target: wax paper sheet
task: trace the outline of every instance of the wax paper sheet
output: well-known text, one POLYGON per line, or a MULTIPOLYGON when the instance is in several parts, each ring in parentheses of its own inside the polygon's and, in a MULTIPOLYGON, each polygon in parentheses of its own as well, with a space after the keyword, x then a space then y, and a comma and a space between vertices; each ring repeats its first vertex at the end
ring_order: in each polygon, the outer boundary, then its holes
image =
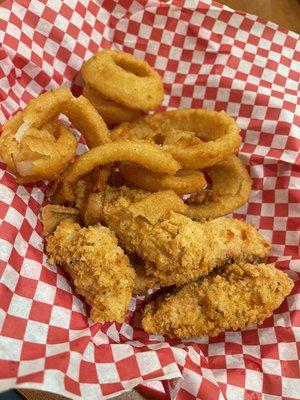
POLYGON ((0 9, 0 117, 1 124, 34 97, 45 91, 63 86, 71 87, 75 94, 81 93, 81 81, 78 74, 83 61, 102 48, 124 50, 148 61, 164 77, 165 95, 162 109, 197 107, 226 111, 236 118, 244 136, 239 155, 249 167, 254 186, 248 203, 234 213, 254 224, 273 244, 270 260, 295 279, 295 288, 288 298, 263 325, 236 332, 228 331, 216 338, 204 338, 187 341, 170 340, 144 333, 138 324, 142 298, 132 298, 128 320, 123 324, 93 324, 87 317, 86 305, 74 292, 64 271, 48 264, 43 248, 42 225, 38 215, 45 200, 46 183, 19 186, 1 162, 0 184, 0 390, 16 387, 27 387, 53 391, 75 399, 92 399, 112 396, 144 382, 168 380, 165 388, 172 399, 299 399, 300 395, 299 355, 300 351, 299 216, 300 205, 299 178, 299 74, 300 68, 299 35, 254 16, 236 12, 215 2, 186 0, 160 1, 156 0, 40 1, 18 1, 2 2, 0 9))

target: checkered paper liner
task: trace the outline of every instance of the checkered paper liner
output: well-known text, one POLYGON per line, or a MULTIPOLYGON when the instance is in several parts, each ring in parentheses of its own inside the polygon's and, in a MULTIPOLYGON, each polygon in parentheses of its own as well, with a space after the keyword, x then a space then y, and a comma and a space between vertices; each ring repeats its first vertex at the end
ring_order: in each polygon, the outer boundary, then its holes
POLYGON ((243 135, 240 156, 249 167, 253 181, 253 188, 249 202, 233 214, 254 224, 273 244, 270 260, 295 279, 295 288, 288 298, 263 325, 236 332, 228 331, 216 338, 202 338, 189 341, 171 340, 147 334, 140 328, 139 321, 142 298, 132 298, 128 320, 125 324, 93 324, 87 317, 86 305, 74 292, 63 269, 48 264, 43 248, 42 225, 38 215, 45 200, 46 184, 19 186, 1 163, 0 189, 0 390, 16 387, 36 388, 59 393, 71 398, 92 399, 114 395, 144 382, 167 380, 164 385, 167 395, 176 399, 300 399, 300 373, 299 369, 300 341, 299 227, 300 223, 299 90, 300 52, 299 36, 255 16, 237 12, 211 1, 106 0, 26 1, 5 1, 0 7, 0 120, 1 124, 35 96, 46 90, 68 85, 76 95, 82 90, 78 73, 83 61, 103 47, 124 50, 148 61, 163 77, 166 92, 162 109, 197 107, 226 111, 237 119, 243 135))

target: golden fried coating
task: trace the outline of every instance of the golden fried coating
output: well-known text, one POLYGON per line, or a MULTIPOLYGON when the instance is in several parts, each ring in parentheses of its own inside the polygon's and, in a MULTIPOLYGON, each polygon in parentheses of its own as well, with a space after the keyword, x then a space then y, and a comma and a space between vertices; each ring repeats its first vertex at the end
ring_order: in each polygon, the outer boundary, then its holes
POLYGON ((87 145, 90 149, 100 145, 106 143, 110 142, 109 131, 105 123, 100 115, 95 108, 88 99, 81 95, 80 97, 72 99, 66 112, 66 114, 72 123, 80 132, 84 137, 87 145))
POLYGON ((211 189, 206 189, 190 197, 187 202, 189 205, 186 215, 194 220, 201 221, 205 219, 214 218, 226 215, 238 208, 248 201, 249 196, 251 189, 252 181, 245 166, 237 156, 233 155, 223 161, 205 170, 206 173, 212 181, 212 185, 211 189))
POLYGON ((96 224, 103 220, 103 209, 106 196, 107 194, 107 200, 113 202, 122 195, 130 198, 133 202, 144 199, 149 193, 145 191, 137 189, 133 190, 125 186, 121 186, 116 190, 109 186, 105 192, 90 193, 88 197, 85 205, 82 209, 82 213, 84 222, 87 226, 96 224))
POLYGON ((105 195, 95 195, 93 201, 96 206, 90 205, 89 209, 94 223, 102 219, 116 234, 121 241, 126 251, 137 254, 143 259, 148 273, 156 277, 161 285, 166 286, 175 285, 181 285, 208 273, 214 268, 224 264, 233 259, 237 262, 249 262, 266 257, 271 246, 253 226, 243 221, 225 217, 206 222, 202 224, 194 221, 180 213, 184 212, 186 206, 173 192, 167 191, 148 194, 144 191, 126 188, 119 189, 108 187, 105 195))
POLYGON ((24 113, 20 111, 8 120, 3 124, 3 129, 2 133, 0 137, 0 156, 4 161, 9 169, 15 173, 16 171, 15 163, 12 154, 18 153, 19 147, 19 142, 15 136, 18 130, 23 123, 23 115, 24 113))
POLYGON ((239 133, 240 131, 235 121, 224 111, 219 112, 205 109, 180 109, 169 111, 156 113, 139 118, 131 122, 126 122, 119 125, 111 131, 111 138, 118 141, 126 139, 133 140, 139 139, 146 140, 160 144, 162 148, 171 154, 181 165, 183 169, 200 169, 212 166, 222 161, 238 151, 241 140, 239 133))
POLYGON ((157 278, 152 275, 147 273, 144 263, 136 254, 129 254, 128 256, 132 267, 133 267, 136 274, 135 279, 133 293, 138 295, 143 296, 147 295, 149 289, 158 289, 160 286, 157 278))
POLYGON ((10 170, 16 175, 19 183, 35 182, 43 179, 54 180, 66 167, 72 160, 75 154, 77 146, 77 140, 74 134, 61 122, 57 118, 60 113, 65 113, 72 98, 71 90, 63 87, 51 92, 47 92, 42 94, 36 98, 30 100, 26 108, 4 123, 3 130, 0 140, 0 154, 10 170))
POLYGON ((30 127, 39 128, 51 120, 56 117, 61 113, 65 113, 70 103, 72 98, 72 94, 69 88, 61 87, 61 88, 48 92, 42 94, 36 98, 31 99, 26 107, 23 112, 23 121, 30 127))
POLYGON ((163 296, 147 305, 143 314, 142 325, 146 332, 183 338, 206 335, 215 336, 227 329, 237 330, 244 327, 262 323, 264 319, 268 317, 274 309, 278 308, 284 299, 291 291, 293 287, 293 282, 286 274, 271 265, 264 264, 254 265, 248 264, 240 265, 234 264, 228 266, 222 274, 209 276, 202 281, 189 283, 177 292, 163 296))
POLYGON ((19 183, 35 182, 44 179, 54 180, 58 175, 72 160, 75 154, 77 146, 77 141, 75 135, 61 122, 56 119, 49 121, 39 129, 30 127, 27 122, 23 122, 24 111, 17 114, 4 124, 4 129, 0 139, 0 155, 6 163, 9 169, 17 175, 19 183))
POLYGON ((161 104, 163 97, 163 84, 162 79, 158 73, 145 61, 136 58, 131 54, 119 51, 109 50, 101 50, 93 55, 93 56, 82 64, 81 73, 84 82, 100 95, 105 97, 128 108, 133 108, 139 110, 152 110, 161 104))
POLYGON ((108 126, 113 126, 125 122, 131 121, 139 117, 142 111, 129 108, 122 105, 106 98, 95 91, 89 86, 85 85, 83 89, 83 95, 91 102, 103 119, 108 126))
MULTIPOLYGON (((99 192, 104 191, 110 174, 110 165, 103 166, 97 167, 92 171, 88 174, 87 174, 82 177, 76 182, 74 190, 75 194, 75 206, 79 211, 84 212, 90 193, 99 192)), ((53 199, 56 200, 54 194, 53 199)))
POLYGON ((44 231, 43 232, 45 236, 53 233, 61 221, 65 219, 71 220, 78 223, 80 222, 80 217, 79 212, 76 208, 63 206, 54 204, 48 204, 42 208, 41 217, 43 224, 44 231))
POLYGON ((49 256, 50 263, 57 263, 63 266, 70 275, 73 281, 77 292, 85 297, 87 303, 91 305, 91 319, 96 322, 107 321, 112 321, 123 322, 128 308, 134 283, 135 275, 134 271, 130 265, 129 260, 117 243, 117 238, 108 228, 98 225, 87 228, 81 228, 80 225, 69 220, 63 220, 52 235, 47 238, 46 250, 49 256))
POLYGON ((179 170, 176 175, 157 174, 147 169, 131 163, 120 163, 119 169, 125 180, 131 186, 154 192, 162 190, 172 190, 179 195, 187 194, 196 192, 206 187, 207 183, 203 172, 196 170, 179 170))
POLYGON ((94 148, 85 153, 81 154, 74 163, 63 172, 61 179, 61 185, 58 187, 56 197, 63 202, 73 202, 75 199, 74 186, 81 177, 89 173, 96 167, 103 166, 116 162, 127 161, 139 164, 155 172, 173 175, 180 169, 180 165, 170 154, 163 151, 158 145, 141 141, 139 142, 121 141, 108 143, 94 148))

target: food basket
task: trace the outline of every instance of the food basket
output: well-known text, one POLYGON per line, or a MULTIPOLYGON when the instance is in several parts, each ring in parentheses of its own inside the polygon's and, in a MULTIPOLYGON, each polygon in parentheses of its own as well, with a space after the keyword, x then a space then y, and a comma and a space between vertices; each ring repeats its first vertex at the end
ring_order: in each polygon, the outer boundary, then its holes
MULTIPOLYGON (((241 157, 249 169, 253 182, 252 192, 248 203, 233 214, 252 223, 273 245, 269 261, 288 273, 295 282, 293 292, 264 324, 234 332, 230 330, 215 338, 206 337, 183 341, 146 334, 141 328, 139 319, 143 298, 133 297, 130 306, 130 314, 126 323, 93 324, 88 317, 84 300, 76 295, 63 270, 47 263, 43 247, 42 225, 39 214, 45 199, 48 183, 17 185, 13 176, 1 162, 0 184, 0 391, 16 388, 31 388, 51 391, 75 399, 89 399, 114 396, 144 383, 143 391, 156 391, 161 398, 214 400, 221 399, 300 399, 300 373, 299 369, 300 339, 299 230, 300 223, 299 114, 300 43, 298 35, 255 16, 234 11, 213 1, 176 0, 64 1, 4 1, 0 6, 0 120, 1 124, 31 99, 44 91, 64 86, 71 87, 75 95, 81 94, 82 84, 78 73, 83 61, 102 48, 123 50, 148 61, 163 77, 165 94, 162 110, 176 108, 204 108, 226 111, 235 118, 242 131, 241 157)), ((81 152, 85 145, 81 139, 81 152)))

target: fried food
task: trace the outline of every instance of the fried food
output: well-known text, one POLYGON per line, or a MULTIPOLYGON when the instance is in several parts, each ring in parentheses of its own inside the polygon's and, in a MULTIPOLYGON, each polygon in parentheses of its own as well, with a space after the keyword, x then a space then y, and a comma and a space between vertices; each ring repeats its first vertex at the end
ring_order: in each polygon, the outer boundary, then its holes
POLYGON ((194 170, 179 170, 176 175, 173 176, 164 174, 157 174, 140 166, 129 163, 121 163, 120 167, 120 171, 127 182, 135 187, 154 192, 162 190, 172 190, 179 195, 191 193, 198 191, 204 188, 207 185, 204 174, 200 171, 194 170))
POLYGON ((158 73, 145 61, 136 58, 130 54, 111 50, 102 50, 92 56, 89 60, 85 61, 81 69, 81 74, 85 83, 102 96, 103 96, 126 107, 139 110, 151 110, 160 105, 163 99, 163 86, 162 79, 158 73))
POLYGON ((80 218, 79 211, 75 208, 62 206, 53 204, 48 204, 42 208, 41 217, 43 224, 44 231, 43 232, 45 237, 53 233, 61 221, 67 219, 73 222, 80 223, 80 218))
POLYGON ((145 266, 142 260, 135 254, 128 254, 129 259, 132 266, 135 272, 135 280, 134 284, 133 293, 140 296, 144 296, 148 294, 149 289, 158 289, 160 286, 158 281, 156 277, 152 275, 147 273, 145 266))
POLYGON ((45 93, 30 101, 24 110, 19 112, 3 124, 3 131, 0 138, 0 154, 10 170, 17 173, 14 161, 12 155, 18 152, 20 145, 25 134, 30 128, 41 129, 46 124, 51 121, 55 121, 61 110, 65 110, 72 97, 71 91, 66 88, 62 88, 49 92, 45 93))
POLYGON ((222 161, 238 151, 241 140, 239 133, 239 129, 235 121, 224 111, 219 112, 201 109, 180 109, 182 110, 168 111, 146 116, 129 123, 125 123, 121 124, 114 129, 111 134, 112 140, 122 140, 127 139, 132 140, 139 139, 148 140, 162 145, 164 149, 170 153, 181 164, 183 169, 199 169, 212 166, 222 161))
MULTIPOLYGON (((164 219, 168 217, 171 211, 182 213, 185 211, 186 207, 180 198, 172 191, 161 191, 153 194, 149 194, 130 205, 129 209, 131 214, 133 218, 141 217, 149 222, 153 225, 164 219)), ((105 202, 111 198, 105 198, 105 202)))
POLYGON ((0 155, 6 164, 10 171, 16 173, 15 163, 13 159, 12 154, 18 152, 20 140, 15 139, 15 135, 20 127, 23 123, 23 112, 19 112, 3 124, 3 129, 2 133, 0 137, 0 155))
POLYGON ((16 174, 18 183, 33 182, 43 179, 53 181, 46 193, 54 203, 43 207, 42 214, 46 247, 50 262, 61 264, 71 276, 76 290, 91 306, 91 318, 96 322, 113 321, 124 322, 132 292, 142 296, 148 294, 150 290, 161 289, 159 299, 150 303, 144 311, 143 326, 147 332, 182 337, 207 334, 214 336, 228 328, 238 329, 266 318, 292 289, 292 283, 288 277, 270 265, 253 265, 245 263, 261 261, 268 255, 271 246, 254 227, 240 220, 222 217, 247 202, 251 187, 251 180, 244 165, 236 156, 241 140, 239 128, 227 113, 198 109, 187 109, 163 112, 141 117, 143 112, 157 107, 163 101, 163 85, 161 77, 148 64, 127 53, 103 49, 83 64, 81 71, 85 84, 82 97, 74 98, 70 90, 63 88, 46 93, 30 101, 26 108, 6 122, 0 140, 0 154, 10 170, 16 174), (71 130, 58 119, 63 113, 83 136, 90 150, 75 159, 77 140, 71 130))
POLYGON ((74 185, 80 177, 88 173, 98 166, 103 165, 117 161, 128 161, 137 163, 157 172, 161 173, 174 174, 180 169, 180 165, 170 154, 165 152, 158 146, 154 144, 145 142, 134 142, 125 141, 121 142, 113 142, 99 146, 81 155, 69 168, 65 170, 62 176, 59 191, 56 197, 62 201, 75 201, 74 185))
POLYGON ((226 215, 238 208, 247 202, 250 194, 252 182, 246 168, 240 159, 234 155, 216 165, 205 170, 212 183, 211 189, 207 189, 193 195, 187 200, 188 206, 186 215, 195 220, 200 221, 204 219, 215 218, 226 215))
MULTIPOLYGON (((103 209, 105 202, 106 195, 109 202, 113 202, 119 198, 120 196, 124 196, 125 198, 129 198, 131 202, 136 202, 145 198, 149 195, 149 192, 137 189, 133 190, 125 186, 121 186, 117 188, 113 188, 108 186, 105 192, 91 193, 89 194, 83 214, 84 216, 84 222, 87 226, 96 224, 104 221, 103 216, 103 209)), ((162 207, 159 208, 162 209, 162 207)))
POLYGON ((111 167, 108 163, 108 165, 96 167, 93 172, 94 172, 94 176, 92 188, 91 192, 98 192, 103 191, 105 190, 108 183, 108 179, 109 179, 111 172, 111 167))
POLYGON ((18 152, 13 154, 13 157, 16 168, 19 183, 34 182, 43 179, 53 180, 57 178, 60 173, 69 165, 74 158, 77 146, 77 140, 75 136, 64 124, 59 122, 57 128, 55 135, 49 135, 47 130, 38 130, 33 128, 28 130, 23 137, 18 152))
POLYGON ((61 88, 51 92, 45 93, 30 101, 25 109, 17 114, 4 124, 3 132, 0 138, 0 154, 10 170, 16 174, 20 183, 33 182, 45 179, 54 180, 74 158, 77 146, 76 136, 61 122, 57 120, 58 115, 62 113, 68 116, 73 125, 83 134, 89 147, 94 147, 104 143, 110 142, 109 130, 97 111, 87 99, 81 96, 77 99, 73 98, 70 90, 66 88, 61 88))
POLYGON ((57 117, 62 110, 65 110, 72 97, 70 90, 66 88, 61 88, 50 92, 45 93, 36 98, 31 100, 23 111, 19 112, 9 120, 4 123, 3 127, 3 131, 0 137, 0 155, 7 165, 9 169, 17 175, 22 177, 19 181, 20 183, 33 182, 43 179, 53 179, 70 161, 74 156, 77 143, 73 134, 63 125, 57 121, 57 117), (44 168, 44 164, 49 163, 48 168, 44 168))
POLYGON ((189 283, 176 292, 159 298, 155 301, 148 304, 143 313, 142 325, 146 332, 183 338, 208 335, 216 336, 227 329, 237 330, 255 324, 261 324, 274 310, 278 308, 284 299, 291 291, 293 287, 293 282, 286 274, 269 264, 252 265, 248 264, 240 265, 234 264, 228 266, 223 273, 209 276, 201 281, 189 283))
POLYGON ((55 119, 42 126, 40 129, 31 127, 28 127, 27 123, 23 123, 23 112, 18 114, 4 127, 4 131, 0 137, 0 152, 2 157, 7 164, 10 170, 16 174, 19 183, 34 182, 44 179, 54 180, 62 170, 64 170, 74 157, 77 145, 77 141, 75 135, 61 122, 55 119), (22 133, 20 133, 22 128, 26 125, 26 130, 22 129, 22 133), (5 129, 8 125, 9 129, 5 129))
MULTIPOLYGON (((30 100, 23 112, 23 121, 26 125, 26 129, 29 127, 40 129, 43 125, 52 120, 56 117, 61 113, 65 113, 72 98, 72 94, 69 88, 62 87, 61 88, 42 94, 36 98, 30 100)), ((17 136, 21 133, 20 131, 15 135, 17 136)))
POLYGON ((129 108, 117 103, 102 96, 86 84, 83 89, 83 95, 91 102, 103 119, 108 126, 113 126, 119 124, 123 122, 129 122, 134 120, 138 118, 141 114, 140 110, 129 108))
POLYGON ((91 319, 95 322, 112 321, 123 322, 128 308, 134 283, 135 275, 134 270, 131 268, 128 257, 124 254, 123 250, 118 246, 116 237, 108 228, 98 225, 87 228, 81 228, 80 225, 69 220, 63 220, 52 235, 48 236, 46 247, 50 262, 62 265, 70 275, 72 279, 77 292, 85 297, 86 302, 91 305, 91 319))
POLYGON ((98 223, 103 221, 103 210, 105 194, 104 192, 101 192, 97 193, 89 193, 86 198, 85 204, 80 209, 82 214, 83 220, 86 226, 94 225, 98 223))
MULTIPOLYGON (((110 165, 106 165, 104 166, 97 167, 89 173, 81 177, 76 183, 74 188, 75 198, 75 206, 82 214, 86 206, 90 193, 96 193, 105 190, 110 173, 110 165)), ((55 192, 51 200, 56 201, 55 192)))
MULTIPOLYGON (((89 194, 91 193, 94 179, 94 171, 92 171, 92 172, 86 175, 85 175, 77 181, 74 187, 75 198, 74 205, 80 212, 83 208, 84 208, 88 198, 89 194)), ((51 199, 51 201, 55 204, 59 204, 59 199, 56 198, 57 194, 57 188, 56 191, 52 194, 51 199)))
POLYGON ((91 213, 95 222, 96 213, 116 234, 127 252, 135 253, 143 259, 147 272, 158 278, 160 284, 166 286, 181 285, 208 273, 213 269, 227 263, 230 259, 239 262, 249 262, 266 257, 270 249, 270 245, 254 227, 244 221, 224 217, 200 224, 179 213, 185 212, 185 205, 173 192, 159 192, 147 195, 147 192, 131 190, 127 188, 117 189, 108 187, 105 194, 94 195, 98 200, 95 214, 91 213), (166 197, 165 202, 162 197, 166 197))
POLYGON ((78 97, 80 98, 73 98, 68 107, 66 114, 72 123, 80 132, 84 137, 87 145, 90 149, 111 141, 109 131, 105 123, 102 118, 99 114, 96 109, 88 99, 83 96, 78 97))

